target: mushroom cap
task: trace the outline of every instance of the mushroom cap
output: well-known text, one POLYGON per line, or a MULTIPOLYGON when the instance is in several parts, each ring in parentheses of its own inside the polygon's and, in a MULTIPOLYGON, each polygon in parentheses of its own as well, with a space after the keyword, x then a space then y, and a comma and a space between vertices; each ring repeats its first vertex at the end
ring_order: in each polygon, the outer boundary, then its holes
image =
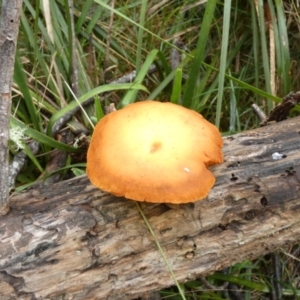
POLYGON ((224 162, 221 149, 223 141, 217 128, 206 120, 201 115, 194 111, 172 103, 164 103, 148 100, 131 104, 120 110, 111 113, 102 118, 95 127, 87 155, 87 174, 91 182, 99 188, 112 194, 134 200, 160 203, 165 202, 178 204, 197 201, 206 197, 215 182, 214 176, 206 167, 224 162))

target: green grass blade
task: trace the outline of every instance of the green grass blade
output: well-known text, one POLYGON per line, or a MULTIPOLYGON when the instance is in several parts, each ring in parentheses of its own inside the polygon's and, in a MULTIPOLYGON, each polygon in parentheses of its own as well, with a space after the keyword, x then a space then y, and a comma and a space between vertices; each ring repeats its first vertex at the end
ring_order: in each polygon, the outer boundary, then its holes
POLYGON ((96 119, 99 121, 104 115, 104 113, 101 105, 101 101, 100 97, 96 96, 95 97, 95 107, 96 119))
POLYGON ((174 70, 170 72, 156 88, 152 91, 148 97, 150 99, 155 99, 160 95, 158 94, 162 93, 165 88, 171 83, 174 78, 176 74, 176 70, 174 70))
POLYGON ((236 95, 235 91, 235 87, 232 81, 230 81, 230 120, 229 131, 232 132, 236 132, 236 129, 238 121, 237 121, 239 116, 238 111, 236 95))
POLYGON ((254 68, 254 77, 255 79, 254 86, 257 87, 259 86, 260 76, 260 72, 259 67, 260 69, 259 52, 259 30, 257 24, 257 17, 254 0, 250 2, 251 8, 251 22, 253 46, 253 50, 254 68))
POLYGON ((48 135, 51 136, 52 130, 52 128, 55 122, 73 109, 77 107, 81 104, 83 103, 90 98, 91 98, 99 94, 110 91, 119 90, 133 89, 134 90, 142 90, 146 92, 148 92, 148 90, 142 85, 138 83, 129 83, 127 84, 111 84, 105 85, 95 88, 92 90, 86 93, 79 98, 78 101, 74 100, 55 114, 52 116, 48 123, 47 132, 48 135))
MULTIPOLYGON (((53 172, 49 174, 47 174, 41 178, 38 179, 40 180, 44 180, 49 177, 64 170, 66 170, 71 169, 75 175, 78 174, 78 176, 86 174, 84 173, 86 172, 77 168, 85 168, 86 164, 84 163, 79 163, 70 165, 67 166, 53 172), (73 170, 74 168, 74 172, 73 170)), ((15 188, 15 192, 21 192, 26 189, 35 184, 36 184, 36 181, 28 183, 19 186, 15 188)))
POLYGON ((184 293, 181 286, 177 280, 177 279, 167 258, 157 238, 155 233, 152 228, 148 220, 140 206, 138 202, 135 201, 136 207, 137 205, 138 210, 142 217, 148 229, 153 237, 157 247, 171 275, 174 282, 177 287, 180 294, 182 298, 182 300, 186 300, 184 293))
POLYGON ((157 59, 160 63, 161 64, 160 68, 157 69, 163 69, 165 74, 169 74, 171 72, 171 68, 170 65, 169 60, 164 54, 162 51, 158 51, 157 55, 157 59))
MULTIPOLYGON (((236 83, 241 87, 248 90, 253 92, 261 97, 264 97, 270 100, 274 101, 278 103, 281 101, 281 98, 280 98, 269 93, 250 84, 235 77, 225 74, 225 78, 231 80, 236 83)), ((203 62, 202 64, 208 68, 218 72, 218 69, 207 64, 203 62)))
POLYGON ((185 84, 182 102, 182 106, 194 108, 196 107, 194 96, 194 92, 196 84, 199 75, 200 67, 204 58, 205 50, 210 30, 213 20, 215 8, 217 0, 211 0, 207 1, 204 15, 198 39, 195 55, 193 61, 186 84, 185 84))
MULTIPOLYGON (((33 37, 34 41, 37 41, 38 39, 39 28, 38 27, 38 20, 40 19, 36 18, 35 17, 34 24, 34 35, 33 37)), ((35 11, 36 15, 39 15, 40 11, 40 1, 36 1, 35 11)), ((38 43, 34 42, 32 43, 34 46, 34 50, 35 58, 38 51, 38 43)))
MULTIPOLYGON (((267 43, 268 40, 266 35, 266 31, 264 13, 264 4, 262 0, 258 0, 258 15, 260 34, 261 41, 262 61, 264 73, 265 86, 266 90, 269 94, 272 94, 271 85, 271 79, 270 70, 269 57, 267 43)), ((272 102, 268 100, 267 105, 268 109, 271 110, 272 108, 272 102)))
MULTIPOLYGON (((55 57, 57 49, 53 45, 46 29, 39 15, 32 6, 28 0, 24 0, 24 10, 26 7, 28 15, 30 13, 32 17, 38 25, 38 36, 41 35, 44 43, 44 47, 40 49, 36 44, 34 38, 31 39, 35 34, 30 27, 25 25, 28 23, 27 17, 22 15, 21 20, 23 25, 26 30, 26 36, 30 42, 30 46, 34 49, 34 53, 31 63, 33 64, 37 63, 34 61, 37 60, 39 66, 42 70, 41 72, 45 78, 49 78, 48 82, 49 88, 54 95, 58 94, 57 83, 52 79, 53 75, 52 76, 50 68, 47 64, 47 60, 45 58, 44 48, 47 48, 55 57)), ((62 70, 60 70, 63 76, 65 76, 65 72, 62 70)), ((61 99, 58 95, 56 98, 61 99)))
MULTIPOLYGON (((114 13, 130 23, 138 28, 141 28, 146 32, 157 38, 159 40, 172 47, 174 47, 174 45, 173 45, 158 35, 147 29, 148 28, 143 27, 138 23, 134 21, 130 18, 116 9, 111 7, 104 2, 100 0, 94 0, 94 1, 110 11, 114 12, 114 13)), ((179 49, 180 52, 184 52, 183 51, 179 49)), ((213 0, 211 1, 215 1, 217 0, 213 0)))
POLYGON ((70 70, 69 74, 71 75, 73 65, 72 61, 73 57, 73 46, 74 44, 72 30, 72 22, 71 18, 74 16, 71 16, 70 11, 68 0, 64 0, 64 4, 65 8, 64 10, 66 19, 65 19, 67 30, 68 38, 67 36, 68 44, 67 42, 68 48, 64 51, 67 53, 69 69, 70 70))
POLYGON ((287 24, 284 11, 283 2, 280 0, 275 0, 275 4, 277 13, 277 19, 279 32, 278 37, 279 35, 279 47, 278 51, 280 54, 280 58, 278 59, 279 71, 278 77, 279 76, 283 83, 283 94, 286 95, 291 91, 291 77, 290 72, 291 64, 290 53, 289 40, 287 30, 287 24))
POLYGON ((75 26, 75 31, 77 34, 81 30, 84 23, 89 19, 88 16, 89 11, 93 10, 92 9, 92 5, 94 4, 94 0, 86 0, 85 3, 82 8, 79 16, 75 26))
POLYGON ((29 90, 28 85, 26 81, 26 77, 25 76, 19 60, 19 53, 17 50, 17 53, 15 61, 14 76, 14 80, 17 84, 23 96, 25 102, 34 128, 39 131, 40 130, 39 119, 39 115, 35 106, 29 90))
POLYGON ((224 93, 224 89, 225 73, 227 64, 226 59, 227 61, 227 54, 228 48, 229 34, 231 15, 231 0, 225 0, 224 6, 223 21, 222 41, 221 48, 220 68, 219 75, 219 83, 218 85, 217 104, 215 122, 216 127, 220 128, 220 123, 222 106, 222 102, 224 93))
POLYGON ((172 93, 171 98, 171 102, 176 104, 180 104, 181 96, 182 77, 182 69, 180 68, 176 70, 175 78, 174 79, 172 93))
MULTIPOLYGON (((153 63, 157 55, 158 51, 159 50, 153 49, 148 55, 145 62, 142 66, 135 78, 134 83, 137 84, 141 84, 148 73, 148 71, 150 67, 153 63)), ((135 102, 138 93, 138 89, 134 90, 131 90, 127 92, 125 96, 122 100, 120 104, 120 107, 123 107, 131 103, 135 102)))
POLYGON ((146 16, 147 4, 147 0, 142 0, 142 2, 140 14, 140 26, 138 29, 138 40, 136 54, 136 71, 138 74, 141 65, 142 55, 143 38, 145 21, 146 16))
POLYGON ((24 144, 24 149, 23 149, 25 153, 34 164, 41 173, 44 171, 42 167, 38 161, 35 156, 26 144, 24 144))
MULTIPOLYGON (((103 10, 101 6, 99 5, 95 10, 92 15, 92 17, 88 24, 87 29, 86 27, 85 33, 90 34, 97 28, 98 29, 103 30, 103 29, 98 28, 97 23, 99 22, 99 18, 103 15, 103 10)), ((107 33, 105 30, 104 30, 104 32, 103 32, 106 37, 107 33)))
MULTIPOLYGON (((46 173, 42 178, 44 180, 56 174, 61 172, 66 171, 73 168, 86 168, 86 163, 78 163, 74 164, 66 163, 68 164, 64 167, 62 167, 50 173, 46 173)), ((83 173, 83 174, 79 174, 81 175, 85 174, 86 172, 83 173)))
POLYGON ((80 149, 75 148, 59 142, 52 138, 38 131, 27 126, 23 123, 21 122, 17 119, 11 116, 10 120, 11 126, 18 126, 25 129, 24 133, 28 136, 42 144, 49 146, 49 147, 58 149, 63 150, 69 152, 75 152, 79 153, 83 151, 80 149))
MULTIPOLYGON (((193 57, 189 55, 187 55, 177 68, 169 72, 167 76, 165 76, 165 77, 155 89, 150 93, 149 98, 150 99, 156 99, 159 95, 162 91, 163 92, 166 87, 171 83, 175 76, 177 71, 177 69, 181 69, 185 66, 191 61, 193 57)), ((167 68, 166 70, 168 70, 167 68)))
POLYGON ((268 293, 271 291, 270 290, 267 284, 264 284, 251 281, 241 278, 241 276, 238 277, 230 275, 220 273, 216 273, 210 276, 209 277, 209 278, 226 281, 236 284, 240 286, 243 286, 251 289, 254 290, 266 293, 268 293))

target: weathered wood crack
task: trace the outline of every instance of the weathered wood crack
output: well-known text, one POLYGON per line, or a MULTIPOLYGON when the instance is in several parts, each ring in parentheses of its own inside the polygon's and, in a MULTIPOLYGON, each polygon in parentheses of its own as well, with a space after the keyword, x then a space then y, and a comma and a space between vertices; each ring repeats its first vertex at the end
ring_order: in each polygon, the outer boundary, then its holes
MULTIPOLYGON (((28 191, 11 196, 11 212, 0 219, 0 299, 132 299, 149 290, 157 290, 174 283, 133 201, 115 197, 93 187, 85 176, 50 186, 28 191)), ((245 259, 252 259, 286 245, 300 242, 300 180, 300 117, 224 138, 225 163, 213 168, 218 181, 206 200, 173 208, 166 205, 142 203, 142 208, 149 220, 168 258, 179 281, 191 280, 200 275, 205 275, 245 259)))

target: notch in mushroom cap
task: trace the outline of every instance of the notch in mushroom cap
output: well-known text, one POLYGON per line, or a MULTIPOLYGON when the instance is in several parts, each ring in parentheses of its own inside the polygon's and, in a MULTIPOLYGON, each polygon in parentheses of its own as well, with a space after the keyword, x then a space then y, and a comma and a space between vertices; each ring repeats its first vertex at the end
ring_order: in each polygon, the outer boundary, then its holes
POLYGON ((103 190, 118 196, 123 196, 133 200, 160 203, 164 202, 177 204, 197 201, 206 197, 215 182, 215 178, 207 167, 224 162, 221 149, 223 145, 223 141, 217 128, 196 112, 179 105, 148 100, 128 105, 122 109, 107 115, 99 121, 95 128, 87 154, 87 175, 93 184, 103 190))

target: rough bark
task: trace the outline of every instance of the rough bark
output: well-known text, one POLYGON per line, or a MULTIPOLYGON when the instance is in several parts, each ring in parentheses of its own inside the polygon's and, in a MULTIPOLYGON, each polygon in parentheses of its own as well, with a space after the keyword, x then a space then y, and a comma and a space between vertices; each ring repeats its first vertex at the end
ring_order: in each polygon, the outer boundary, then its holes
MULTIPOLYGON (((159 289, 173 284, 171 277, 133 201, 115 197, 93 187, 85 176, 47 187, 32 190, 12 196, 10 213, 0 219, 1 246, 0 251, 0 299, 132 299, 144 292, 159 289)), ((161 244, 179 281, 183 282, 212 272, 246 259, 252 259, 290 244, 299 242, 300 234, 300 194, 299 190, 300 162, 300 117, 224 138, 225 163, 213 168, 217 180, 207 199, 194 203, 171 208, 165 205, 142 203, 141 205, 161 244)))
POLYGON ((9 170, 8 151, 9 129, 9 122, 11 106, 11 91, 14 63, 16 45, 22 4, 22 0, 2 0, 2 7, 0 23, 0 167, 1 165, 0 172, 0 216, 8 212, 9 187, 9 170))

